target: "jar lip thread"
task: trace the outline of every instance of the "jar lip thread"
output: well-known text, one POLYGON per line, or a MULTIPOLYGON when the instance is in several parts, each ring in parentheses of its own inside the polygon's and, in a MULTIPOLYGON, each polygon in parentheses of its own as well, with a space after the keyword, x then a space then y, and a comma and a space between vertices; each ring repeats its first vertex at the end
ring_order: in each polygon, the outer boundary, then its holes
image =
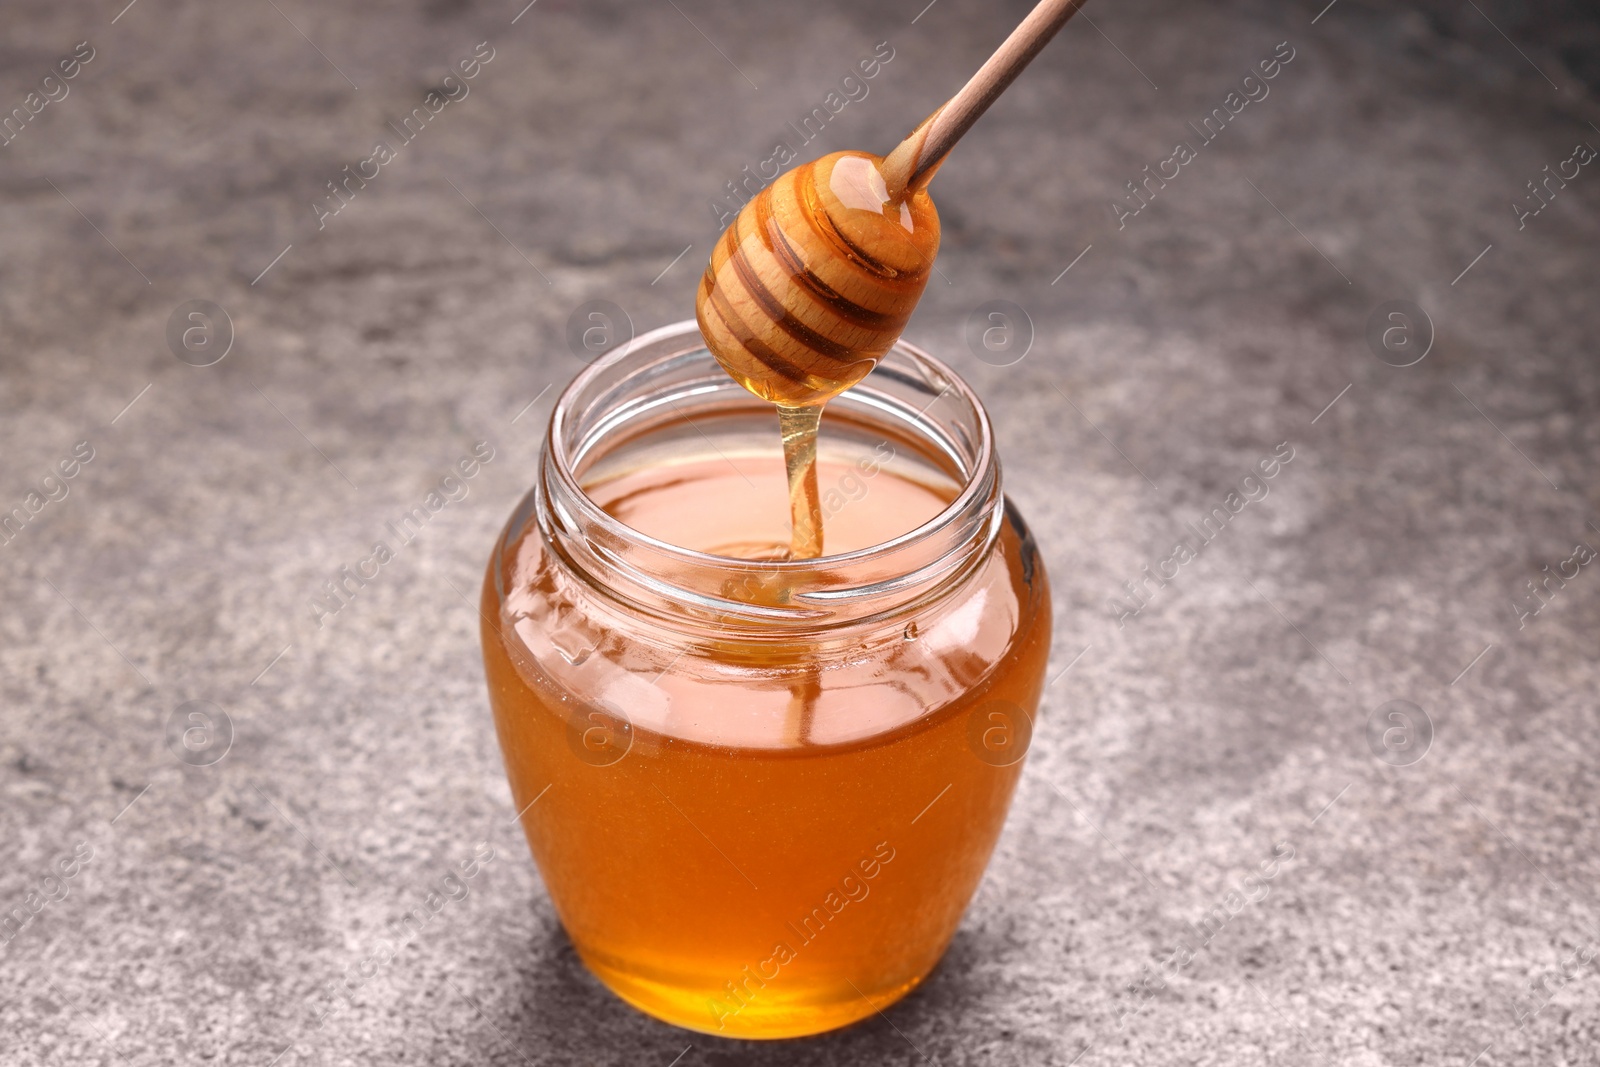
POLYGON ((690 399, 742 391, 713 360, 694 319, 644 332, 582 370, 563 391, 552 410, 541 459, 539 520, 547 535, 562 540, 566 557, 625 599, 667 602, 745 619, 751 626, 812 625, 836 615, 876 614, 888 600, 921 599, 959 573, 998 536, 1002 494, 990 420, 975 392, 948 367, 918 347, 900 339, 868 378, 831 403, 847 405, 856 415, 907 431, 957 465, 961 484, 958 494, 938 513, 914 529, 878 545, 814 559, 762 561, 723 556, 670 544, 627 525, 598 506, 580 484, 578 470, 611 437, 647 412, 669 405, 680 413, 690 399), (831 579, 826 585, 797 583, 791 604, 775 608, 721 597, 719 579, 754 573, 800 578, 825 571, 831 579), (928 413, 943 401, 948 409, 942 422, 928 413), (700 589, 683 577, 703 577, 700 589), (919 410, 913 401, 929 397, 919 410), (895 564, 886 576, 884 562, 895 564))

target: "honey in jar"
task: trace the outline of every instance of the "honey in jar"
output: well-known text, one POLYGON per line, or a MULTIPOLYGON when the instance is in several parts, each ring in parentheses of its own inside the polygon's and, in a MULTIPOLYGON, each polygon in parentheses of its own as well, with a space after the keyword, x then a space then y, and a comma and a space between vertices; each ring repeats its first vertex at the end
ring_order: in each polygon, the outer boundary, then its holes
POLYGON ((940 363, 901 341, 882 355, 880 370, 831 403, 815 464, 828 553, 816 559, 791 559, 788 485, 768 403, 748 393, 716 364, 694 322, 650 333, 581 373, 556 405, 535 486, 513 515, 491 557, 483 593, 483 642, 490 697, 515 803, 552 903, 584 964, 623 1000, 671 1024, 730 1037, 779 1038, 822 1032, 874 1014, 924 981, 953 936, 1002 827, 1030 735, 1051 636, 1047 578, 1025 523, 1003 497, 988 419, 973 393, 940 363))

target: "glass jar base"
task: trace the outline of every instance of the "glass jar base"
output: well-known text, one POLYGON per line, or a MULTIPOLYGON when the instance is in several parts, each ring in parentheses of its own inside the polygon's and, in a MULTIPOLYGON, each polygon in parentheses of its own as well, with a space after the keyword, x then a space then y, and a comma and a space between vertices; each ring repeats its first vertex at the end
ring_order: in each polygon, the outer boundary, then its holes
POLYGON ((774 1040, 812 1036, 845 1027, 875 1014, 901 1000, 921 984, 926 974, 879 991, 859 990, 843 976, 831 984, 814 982, 800 988, 777 989, 775 985, 752 990, 736 1002, 725 989, 693 988, 654 981, 627 970, 601 965, 581 951, 577 952, 587 967, 615 996, 651 1017, 678 1027, 729 1039, 774 1040))

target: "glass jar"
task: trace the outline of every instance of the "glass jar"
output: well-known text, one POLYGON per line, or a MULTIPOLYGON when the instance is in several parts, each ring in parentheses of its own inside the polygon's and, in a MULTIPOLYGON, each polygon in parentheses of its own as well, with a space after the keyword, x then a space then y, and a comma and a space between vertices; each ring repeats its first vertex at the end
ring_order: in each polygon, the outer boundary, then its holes
POLYGON ((755 504, 769 489, 787 514, 774 409, 732 382, 707 351, 694 321, 647 333, 578 374, 554 408, 535 485, 514 512, 490 557, 483 593, 483 644, 490 697, 515 804, 552 902, 582 960, 614 993, 643 1011, 679 1026, 732 1037, 773 1038, 818 1033, 870 1015, 916 988, 943 954, 980 879, 1009 807, 1043 682, 1051 630, 1047 576, 1027 527, 1003 497, 989 420, 975 394, 944 365, 901 341, 867 379, 828 405, 820 448, 826 536, 867 541, 815 560, 782 560, 783 536, 756 537, 755 504), (662 535, 682 530, 727 532, 713 552, 678 546, 694 538, 662 535), (622 521, 646 498, 654 534, 622 521))

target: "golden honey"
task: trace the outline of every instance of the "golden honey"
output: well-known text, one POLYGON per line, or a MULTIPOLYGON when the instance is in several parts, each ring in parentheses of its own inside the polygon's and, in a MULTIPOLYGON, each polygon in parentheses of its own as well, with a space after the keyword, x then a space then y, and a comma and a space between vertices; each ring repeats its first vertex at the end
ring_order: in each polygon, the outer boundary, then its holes
POLYGON ((848 393, 822 434, 816 468, 829 555, 789 562, 786 472, 766 407, 720 376, 691 324, 637 341, 615 364, 591 367, 558 406, 538 485, 496 546, 484 584, 483 641, 490 696, 515 803, 552 902, 581 959, 613 992, 647 1013, 687 1028, 734 1037, 774 1038, 816 1033, 874 1014, 925 979, 952 938, 999 834, 1021 767, 1051 640, 1048 586, 1030 536, 1000 495, 986 420, 969 391, 932 360, 896 345, 901 370, 881 391, 848 393))

